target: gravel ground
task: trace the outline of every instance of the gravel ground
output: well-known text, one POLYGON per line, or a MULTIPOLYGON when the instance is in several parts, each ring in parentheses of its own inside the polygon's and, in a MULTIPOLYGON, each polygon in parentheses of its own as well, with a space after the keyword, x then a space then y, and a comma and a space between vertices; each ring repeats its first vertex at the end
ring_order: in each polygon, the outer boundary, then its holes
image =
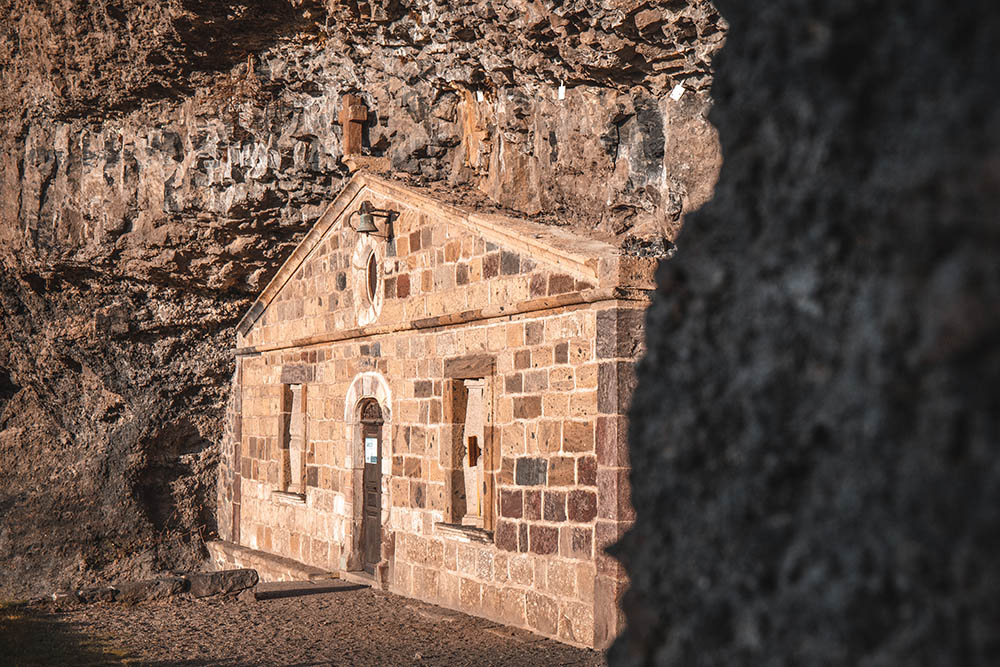
POLYGON ((125 663, 145 665, 296 665, 563 665, 604 666, 603 653, 573 647, 481 619, 398 596, 341 583, 337 587, 302 595, 281 586, 263 587, 268 598, 251 601, 228 599, 189 600, 176 598, 133 605, 101 604, 54 612, 45 617, 59 633, 102 638, 125 663))

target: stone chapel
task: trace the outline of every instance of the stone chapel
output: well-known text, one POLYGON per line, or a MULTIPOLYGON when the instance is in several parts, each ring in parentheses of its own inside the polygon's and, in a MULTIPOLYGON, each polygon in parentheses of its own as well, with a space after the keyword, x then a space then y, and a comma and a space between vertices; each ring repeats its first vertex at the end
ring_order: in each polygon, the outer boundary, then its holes
POLYGON ((358 172, 270 281, 238 326, 234 383, 219 482, 219 531, 221 539, 210 548, 219 565, 255 565, 264 580, 285 578, 297 566, 369 581, 390 591, 523 628, 573 644, 603 648, 617 635, 622 623, 619 601, 626 584, 622 568, 602 550, 621 536, 632 519, 629 489, 626 416, 656 259, 624 254, 618 247, 563 228, 476 211, 448 203, 427 191, 358 172))

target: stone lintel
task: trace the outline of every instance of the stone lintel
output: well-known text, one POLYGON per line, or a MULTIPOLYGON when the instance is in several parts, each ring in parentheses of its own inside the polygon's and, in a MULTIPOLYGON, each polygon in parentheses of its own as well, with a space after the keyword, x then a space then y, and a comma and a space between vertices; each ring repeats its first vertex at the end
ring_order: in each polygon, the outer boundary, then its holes
POLYGON ((475 542, 489 544, 493 544, 493 533, 478 527, 447 523, 442 522, 438 522, 433 525, 435 533, 447 538, 463 542, 475 542))
POLYGON ((304 506, 306 503, 306 498, 305 494, 290 492, 280 491, 272 491, 271 496, 272 501, 279 504, 292 505, 299 505, 304 506))
POLYGON ((492 376, 495 365, 495 359, 492 355, 482 354, 478 355, 469 355, 444 360, 444 374, 445 378, 462 379, 482 378, 492 376))
POLYGON ((315 379, 315 365, 311 364, 296 364, 292 365, 283 365, 280 380, 282 384, 304 384, 313 382, 315 379))

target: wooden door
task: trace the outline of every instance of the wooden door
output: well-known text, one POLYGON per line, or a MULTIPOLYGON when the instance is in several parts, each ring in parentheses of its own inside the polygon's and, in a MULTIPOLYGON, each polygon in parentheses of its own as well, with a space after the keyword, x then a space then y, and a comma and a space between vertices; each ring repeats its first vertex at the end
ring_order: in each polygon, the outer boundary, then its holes
POLYGON ((381 479, 382 457, 382 428, 383 424, 381 412, 377 402, 371 401, 362 405, 362 441, 364 460, 363 485, 363 502, 361 546, 363 567, 366 572, 373 573, 375 566, 381 559, 381 479))

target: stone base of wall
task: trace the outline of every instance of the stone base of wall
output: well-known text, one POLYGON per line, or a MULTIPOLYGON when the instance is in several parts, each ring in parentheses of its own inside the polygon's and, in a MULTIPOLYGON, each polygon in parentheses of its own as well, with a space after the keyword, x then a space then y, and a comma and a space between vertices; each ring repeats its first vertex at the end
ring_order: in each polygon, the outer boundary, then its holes
POLYGON ((307 565, 291 559, 221 540, 206 542, 211 567, 216 570, 226 570, 238 568, 251 568, 257 571, 262 582, 286 581, 313 581, 338 578, 338 573, 307 565))
POLYGON ((505 551, 488 542, 456 539, 453 527, 436 524, 433 536, 421 536, 397 532, 392 576, 389 590, 394 593, 519 628, 575 646, 602 649, 609 639, 605 636, 595 645, 595 564, 593 560, 564 558, 557 555, 505 551))

